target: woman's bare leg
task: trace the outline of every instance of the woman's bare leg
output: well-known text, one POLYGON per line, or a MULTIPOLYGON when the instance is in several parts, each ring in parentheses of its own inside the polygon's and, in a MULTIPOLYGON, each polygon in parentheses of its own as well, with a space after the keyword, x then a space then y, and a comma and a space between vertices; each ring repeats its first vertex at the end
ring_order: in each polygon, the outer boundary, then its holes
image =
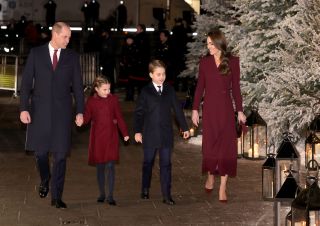
POLYGON ((213 189, 214 183, 214 175, 209 172, 208 171, 207 178, 205 185, 205 188, 210 190, 213 189))
POLYGON ((219 199, 220 201, 227 200, 227 196, 226 191, 227 183, 228 175, 224 175, 226 176, 221 176, 221 179, 219 193, 219 199))

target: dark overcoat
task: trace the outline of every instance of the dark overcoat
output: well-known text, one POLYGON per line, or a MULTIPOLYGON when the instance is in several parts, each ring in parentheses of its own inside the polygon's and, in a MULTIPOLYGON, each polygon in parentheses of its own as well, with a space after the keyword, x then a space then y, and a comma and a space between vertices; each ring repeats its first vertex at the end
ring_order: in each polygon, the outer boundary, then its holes
POLYGON ((166 83, 164 83, 163 88, 162 95, 160 96, 151 81, 148 85, 143 88, 139 97, 136 107, 134 115, 134 129, 135 133, 142 133, 143 145, 144 148, 173 148, 173 140, 174 136, 173 131, 173 120, 172 109, 174 112, 177 120, 182 131, 188 131, 188 126, 186 122, 182 108, 177 98, 173 87, 166 83))
POLYGON ((20 93, 20 111, 29 111, 31 118, 31 122, 27 127, 26 149, 36 151, 67 152, 70 150, 71 138, 71 127, 74 120, 72 105, 72 89, 76 104, 76 114, 83 113, 84 105, 83 84, 80 69, 79 55, 70 49, 62 49, 56 69, 53 71, 48 44, 31 49, 22 77, 20 93))
POLYGON ((121 113, 120 105, 118 99, 115 95, 109 94, 107 98, 103 98, 96 95, 89 97, 85 106, 84 123, 91 122, 90 138, 88 156, 88 163, 92 165, 100 163, 105 163, 109 161, 115 161, 119 160, 119 134, 118 129, 122 132, 123 137, 128 136, 128 132, 127 127, 121 113))

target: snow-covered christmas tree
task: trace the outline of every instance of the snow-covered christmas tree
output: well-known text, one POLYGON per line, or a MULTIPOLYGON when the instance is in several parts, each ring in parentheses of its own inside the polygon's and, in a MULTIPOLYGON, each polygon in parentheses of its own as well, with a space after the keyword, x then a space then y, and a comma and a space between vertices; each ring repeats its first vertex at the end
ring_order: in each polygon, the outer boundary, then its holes
MULTIPOLYGON (((206 55, 208 51, 206 43, 207 33, 212 30, 219 28, 225 32, 230 46, 232 47, 238 41, 241 36, 236 34, 240 33, 240 29, 237 10, 233 6, 234 0, 221 0, 213 1, 209 0, 200 7, 204 13, 196 16, 196 20, 193 27, 197 34, 194 38, 194 42, 188 43, 188 49, 187 60, 186 64, 187 68, 186 70, 182 72, 180 76, 185 77, 197 78, 198 72, 199 62, 202 56, 206 55)), ((190 139, 190 143, 198 145, 201 145, 202 141, 202 137, 201 135, 190 139)))
POLYGON ((206 53, 205 34, 213 28, 220 27, 224 30, 233 47, 233 52, 237 52, 241 61, 241 86, 245 104, 248 108, 253 104, 258 104, 259 112, 267 122, 269 141, 276 144, 282 139, 282 133, 286 131, 289 123, 291 132, 299 139, 301 144, 308 126, 317 113, 320 114, 320 8, 320 0, 237 0, 226 5, 215 1, 210 1, 201 7, 208 13, 198 16, 195 24, 197 35, 193 43, 189 44, 188 68, 182 75, 197 76, 198 64, 200 56, 206 53), (236 17, 240 19, 241 25, 236 24, 236 17))
POLYGON ((269 132, 269 137, 278 143, 282 133, 284 132, 287 122, 289 122, 290 130, 300 142, 302 145, 306 134, 306 129, 317 113, 320 113, 320 15, 320 0, 297 0, 298 4, 291 9, 290 14, 279 25, 279 39, 281 43, 280 47, 273 56, 273 62, 278 60, 277 68, 272 71, 272 75, 268 76, 265 81, 266 92, 262 95, 263 99, 261 106, 260 104, 261 113, 268 122, 269 132))
POLYGON ((228 36, 231 31, 235 30, 234 34, 239 26, 236 25, 238 21, 237 16, 237 12, 233 6, 234 0, 221 0, 217 1, 208 1, 200 7, 204 13, 199 15, 195 15, 196 19, 193 26, 194 32, 198 35, 194 36, 194 41, 188 44, 188 49, 187 60, 186 64, 187 68, 186 70, 182 72, 180 76, 185 77, 198 77, 198 64, 201 57, 207 54, 206 40, 206 36, 209 31, 217 28, 220 28, 225 31, 228 38, 228 40, 231 45, 237 42, 231 41, 231 39, 234 40, 234 37, 239 37, 241 36, 231 35, 230 39, 228 36))
POLYGON ((236 0, 235 6, 239 8, 242 34, 243 32, 243 37, 235 49, 239 54, 241 63, 241 72, 242 90, 246 106, 259 103, 262 99, 262 95, 265 91, 264 83, 260 81, 269 76, 273 76, 273 71, 279 67, 279 61, 273 58, 273 56, 280 43, 278 33, 277 24, 281 22, 287 13, 287 10, 291 8, 295 1, 285 0, 236 0))

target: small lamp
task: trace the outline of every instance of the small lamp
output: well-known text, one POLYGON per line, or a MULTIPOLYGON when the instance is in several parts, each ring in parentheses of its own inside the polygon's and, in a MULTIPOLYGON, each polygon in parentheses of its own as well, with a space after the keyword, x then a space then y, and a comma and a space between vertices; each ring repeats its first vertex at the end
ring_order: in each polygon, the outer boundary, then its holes
POLYGON ((286 174, 290 168, 295 171, 298 172, 300 163, 298 162, 300 161, 299 154, 296 148, 293 144, 291 140, 293 138, 291 133, 287 132, 283 133, 283 140, 280 145, 277 151, 276 158, 276 176, 277 180, 276 187, 276 192, 278 192, 280 188, 283 184, 286 178, 286 174))
POLYGON ((243 132, 239 138, 237 138, 237 156, 238 158, 242 158, 243 156, 243 132))
POLYGON ((311 185, 307 186, 307 188, 300 192, 297 197, 293 200, 291 207, 292 215, 292 225, 297 226, 320 226, 320 189, 318 185, 318 172, 319 168, 318 163, 316 163, 317 169, 317 173, 316 177, 313 177, 314 181, 311 185))
POLYGON ((307 168, 307 163, 311 160, 315 160, 316 162, 320 162, 320 138, 317 137, 315 132, 311 132, 309 136, 307 138, 305 142, 305 154, 306 166, 307 168))
POLYGON ((292 226, 292 211, 290 210, 286 216, 285 225, 286 226, 292 226))
POLYGON ((275 154, 271 153, 269 154, 268 155, 267 159, 265 162, 262 167, 262 196, 264 200, 268 201, 273 200, 275 192, 275 154))
POLYGON ((315 133, 318 138, 320 139, 320 114, 316 114, 316 117, 315 118, 311 123, 309 127, 309 130, 315 133))
POLYGON ((252 159, 258 159, 265 158, 267 155, 267 125, 265 121, 261 117, 256 109, 252 109, 251 114, 247 117, 246 124, 247 128, 248 126, 248 131, 247 133, 243 135, 243 155, 245 158, 252 159))

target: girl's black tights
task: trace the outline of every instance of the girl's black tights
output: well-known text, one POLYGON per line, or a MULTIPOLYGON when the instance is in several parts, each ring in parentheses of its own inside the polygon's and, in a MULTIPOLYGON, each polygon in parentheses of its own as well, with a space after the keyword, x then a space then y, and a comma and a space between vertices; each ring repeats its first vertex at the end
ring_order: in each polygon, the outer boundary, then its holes
POLYGON ((109 191, 108 198, 113 198, 113 192, 114 186, 115 174, 114 161, 111 161, 107 163, 100 163, 96 165, 97 171, 97 177, 100 194, 101 199, 102 198, 105 198, 105 180, 106 166, 107 168, 107 175, 108 185, 109 191))

